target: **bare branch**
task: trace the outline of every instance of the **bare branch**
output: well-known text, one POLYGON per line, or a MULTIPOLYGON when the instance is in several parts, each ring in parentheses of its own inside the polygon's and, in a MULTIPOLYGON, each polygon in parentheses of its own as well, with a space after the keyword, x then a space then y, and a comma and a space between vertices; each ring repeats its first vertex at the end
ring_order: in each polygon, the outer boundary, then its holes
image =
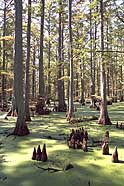
MULTIPOLYGON (((117 6, 115 0, 114 0, 114 4, 116 9, 116 15, 120 21, 124 23, 124 19, 121 17, 120 17, 117 6)), ((123 16, 124 18, 124 15, 123 16)))
MULTIPOLYGON (((106 53, 124 53, 124 51, 114 50, 104 50, 103 52, 106 53)), ((102 52, 101 50, 95 50, 95 52, 102 52)), ((91 52, 91 50, 86 50, 86 52, 91 52)), ((93 51, 92 50, 92 52, 93 52, 93 51)))
POLYGON ((11 1, 7 4, 6 8, 10 6, 13 1, 14 0, 9 0, 11 1))

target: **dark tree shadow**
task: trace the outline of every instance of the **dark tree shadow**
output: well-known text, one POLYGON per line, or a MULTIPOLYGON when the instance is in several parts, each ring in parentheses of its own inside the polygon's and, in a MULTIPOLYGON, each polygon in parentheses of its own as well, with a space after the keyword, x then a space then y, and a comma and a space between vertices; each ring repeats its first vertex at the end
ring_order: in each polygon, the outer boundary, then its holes
POLYGON ((124 160, 119 160, 119 162, 117 162, 123 164, 124 162, 124 160))

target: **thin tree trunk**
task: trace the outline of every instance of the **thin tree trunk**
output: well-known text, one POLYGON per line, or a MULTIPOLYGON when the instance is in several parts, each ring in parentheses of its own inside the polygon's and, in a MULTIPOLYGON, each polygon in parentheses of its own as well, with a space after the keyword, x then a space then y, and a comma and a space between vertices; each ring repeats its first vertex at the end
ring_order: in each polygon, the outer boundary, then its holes
MULTIPOLYGON (((76 88, 75 92, 76 100, 77 98, 78 99, 79 93, 79 84, 78 79, 79 81, 79 75, 77 71, 76 73, 76 86, 75 86, 76 88)), ((78 100, 77 100, 77 101, 78 101, 78 100)))
POLYGON ((110 81, 109 72, 109 70, 110 72, 109 67, 107 67, 107 95, 109 98, 110 94, 110 86, 109 88, 110 81))
MULTIPOLYGON (((67 100, 68 106, 67 110, 69 110, 69 90, 70 84, 69 86, 70 82, 69 78, 68 77, 67 88, 67 100)), ((67 76, 70 77, 70 66, 69 61, 68 63, 67 66, 68 64, 67 71, 67 76)), ((70 57, 69 48, 68 50, 68 62, 69 60, 70 62, 70 57)))
MULTIPOLYGON (((94 98, 95 90, 94 75, 94 68, 93 70, 94 67, 93 62, 94 64, 93 59, 93 40, 92 42, 93 38, 92 21, 92 11, 90 7, 90 50, 91 48, 90 57, 90 65, 91 73, 90 71, 91 75, 90 73, 91 77, 91 107, 95 107, 94 98)), ((90 0, 90 5, 92 2, 92 0, 90 0)))
MULTIPOLYGON (((90 71, 91 75, 91 103, 90 107, 94 107, 93 108, 95 107, 95 102, 94 98, 95 92, 95 63, 94 59, 95 60, 94 56, 95 50, 94 52, 96 45, 93 50, 93 31, 92 16, 92 8, 90 8, 90 46, 91 50, 90 55, 90 65, 91 73, 90 71)), ((95 38, 96 36, 96 23, 95 25, 95 38)), ((90 5, 92 2, 92 0, 90 0, 90 5)))
MULTIPOLYGON (((64 62, 64 20, 62 20, 62 28, 61 32, 62 38, 61 40, 62 44, 62 51, 61 56, 63 57, 61 57, 63 64, 64 62)), ((65 89, 64 84, 64 80, 63 78, 62 83, 63 96, 63 100, 65 106, 65 89)), ((62 65, 61 69, 62 67, 62 76, 64 76, 64 65, 62 65)))
POLYGON ((35 79, 36 75, 35 68, 35 64, 36 52, 36 48, 35 43, 34 41, 33 55, 33 65, 32 78, 32 96, 33 98, 36 97, 36 83, 35 79))
POLYGON ((43 46, 44 32, 44 14, 45 4, 45 0, 41 0, 41 21, 40 36, 40 50, 39 65, 39 95, 42 97, 46 96, 45 95, 45 90, 44 75, 44 68, 42 67, 44 67, 43 63, 44 65, 43 60, 43 46))
MULTIPOLYGON (((109 97, 109 90, 111 89, 109 88, 109 80, 110 78, 109 78, 109 66, 111 65, 109 64, 109 60, 108 60, 108 64, 107 64, 107 96, 109 97)), ((109 21, 107 20, 107 29, 106 29, 106 33, 107 33, 107 46, 106 46, 107 50, 109 50, 109 35, 108 34, 109 34, 109 21)), ((107 18, 108 19, 108 18, 107 18)))
MULTIPOLYGON (((93 81, 94 79, 93 83, 94 81, 93 86, 93 92, 95 95, 96 91, 96 87, 95 83, 96 77, 96 62, 97 60, 96 55, 97 41, 97 22, 95 18, 94 31, 94 46, 93 59, 93 81)), ((98 14, 98 6, 97 4, 96 11, 98 14)))
POLYGON ((31 121, 29 107, 29 103, 30 85, 29 74, 30 58, 30 47, 31 31, 31 0, 28 0, 28 17, 27 32, 27 52, 26 67, 26 79, 25 94, 25 120, 27 121, 31 121))
POLYGON ((121 103, 124 99, 123 98, 123 89, 122 85, 123 79, 123 73, 122 64, 120 67, 120 101, 121 103))
POLYGON ((101 52, 102 50, 101 55, 101 65, 100 63, 101 71, 101 101, 100 112, 100 116, 98 122, 99 124, 108 125, 112 124, 109 117, 107 109, 106 91, 106 76, 105 71, 104 56, 104 24, 103 19, 104 21, 103 16, 103 0, 100 0, 100 5, 101 21, 101 52))
POLYGON ((68 19, 69 33, 69 56, 70 60, 69 58, 70 70, 69 85, 69 104, 68 117, 72 117, 73 112, 74 112, 73 97, 73 54, 72 39, 72 0, 68 0, 68 11, 69 11, 68 15, 68 19))
MULTIPOLYGON (((2 56, 2 45, 0 41, 0 56, 2 56)), ((2 71, 2 61, 0 59, 0 71, 2 71)), ((3 92, 0 92, 0 104, 2 101, 2 94, 1 93, 3 92)), ((2 79, 1 77, 0 86, 2 86, 2 79)), ((0 32, 0 36, 1 38, 1 34, 0 32)))
POLYGON ((100 96, 100 59, 98 59, 97 68, 97 95, 100 96))
POLYGON ((64 94, 64 89, 63 82, 64 84, 63 80, 59 79, 62 77, 63 73, 62 57, 62 45, 63 47, 62 41, 63 43, 62 36, 63 32, 62 27, 62 7, 63 9, 62 4, 62 3, 60 0, 59 5, 59 36, 58 51, 58 60, 59 64, 58 67, 59 65, 58 69, 59 67, 58 72, 58 102, 59 100, 58 107, 58 111, 66 111, 65 105, 64 94))
POLYGON ((50 39, 51 35, 51 24, 50 26, 51 23, 50 22, 51 10, 49 10, 48 24, 48 33, 49 37, 48 48, 48 96, 51 97, 51 82, 50 78, 51 70, 50 72, 51 62, 51 37, 50 39))
POLYGON ((115 100, 114 98, 115 103, 117 103, 118 95, 118 69, 117 71, 118 67, 118 55, 116 55, 116 59, 115 68, 115 100))
POLYGON ((111 68, 111 78, 112 90, 112 96, 114 99, 115 93, 114 88, 115 90, 114 83, 114 65, 112 63, 111 68))
POLYGON ((85 105, 85 100, 84 95, 85 83, 84 85, 85 80, 84 73, 84 58, 83 60, 82 64, 83 63, 80 67, 81 71, 81 98, 80 103, 83 105, 85 105))
MULTIPOLYGON (((3 59, 2 64, 3 62, 2 66, 2 70, 5 71, 6 69, 6 63, 5 65, 6 61, 6 42, 4 38, 3 40, 3 47, 2 45, 3 49, 3 56, 2 57, 3 59)), ((3 104, 5 102, 6 98, 6 94, 5 90, 6 86, 5 84, 6 80, 5 81, 6 78, 4 74, 2 76, 2 98, 3 104)), ((3 33, 3 37, 7 36, 6 35, 6 2, 3 3, 5 3, 4 7, 5 5, 4 10, 4 18, 3 33)))
POLYGON ((13 133, 14 135, 23 136, 29 134, 29 129, 28 131, 27 125, 25 121, 24 96, 24 86, 23 75, 22 52, 22 0, 15 0, 15 51, 14 68, 14 91, 16 103, 16 108, 18 116, 17 118, 16 125, 16 126, 13 133))

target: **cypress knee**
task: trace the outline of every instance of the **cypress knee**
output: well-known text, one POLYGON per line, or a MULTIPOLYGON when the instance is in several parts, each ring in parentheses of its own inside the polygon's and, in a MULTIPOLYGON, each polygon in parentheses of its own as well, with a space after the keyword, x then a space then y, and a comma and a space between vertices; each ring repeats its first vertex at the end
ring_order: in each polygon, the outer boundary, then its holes
POLYGON ((37 161, 41 161, 42 152, 41 151, 40 145, 38 145, 36 156, 36 159, 37 161))
POLYGON ((105 133, 105 137, 109 138, 109 131, 106 131, 105 133))
POLYGON ((109 131, 106 131, 104 137, 103 142, 109 142, 109 131))
POLYGON ((86 142, 88 139, 88 134, 87 129, 84 133, 84 138, 86 142))
POLYGON ((117 129, 118 127, 118 122, 117 120, 116 127, 117 129))
POLYGON ((88 151, 87 145, 87 141, 85 140, 84 139, 82 146, 83 151, 86 152, 88 151))
POLYGON ((32 160, 36 160, 36 148, 34 146, 34 150, 32 156, 32 160))
POLYGON ((123 124, 121 122, 120 124, 120 129, 124 128, 123 127, 123 124))
POLYGON ((46 149, 46 145, 44 143, 42 151, 41 161, 46 162, 48 159, 46 149))
POLYGON ((102 146, 102 154, 105 155, 109 155, 109 148, 108 143, 104 142, 102 146))
POLYGON ((117 147, 116 145, 112 154, 112 162, 114 163, 118 163, 119 162, 118 158, 118 154, 117 147))

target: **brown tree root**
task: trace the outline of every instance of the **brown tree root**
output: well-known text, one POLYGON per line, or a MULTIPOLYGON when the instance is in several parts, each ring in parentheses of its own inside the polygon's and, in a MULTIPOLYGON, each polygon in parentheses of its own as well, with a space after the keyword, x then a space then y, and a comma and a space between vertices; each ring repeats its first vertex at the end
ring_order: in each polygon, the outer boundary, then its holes
POLYGON ((24 136, 30 134, 30 133, 26 125, 25 126, 21 127, 23 126, 19 127, 21 126, 16 126, 13 132, 10 133, 5 136, 8 137, 12 135, 17 136, 24 136))
POLYGON ((30 116, 28 117, 27 118, 26 116, 25 121, 30 121, 28 122, 32 121, 30 116))
POLYGON ((50 167, 46 168, 35 165, 36 167, 45 171, 47 171, 51 173, 62 171, 66 171, 70 169, 74 168, 72 164, 68 164, 68 166, 67 164, 65 168, 58 168, 50 167))
POLYGON ((52 173, 56 172, 63 171, 63 169, 59 169, 51 167, 45 168, 44 167, 36 166, 36 167, 45 171, 51 172, 52 173))

